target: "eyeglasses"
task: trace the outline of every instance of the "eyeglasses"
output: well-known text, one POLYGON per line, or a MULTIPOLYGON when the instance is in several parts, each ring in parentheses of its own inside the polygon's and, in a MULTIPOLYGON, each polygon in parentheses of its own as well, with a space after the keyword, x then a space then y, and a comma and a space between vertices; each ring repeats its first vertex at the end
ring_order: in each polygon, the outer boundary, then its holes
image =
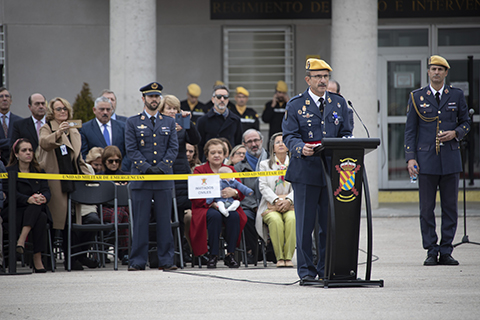
POLYGON ((64 111, 66 112, 68 111, 67 107, 58 107, 54 109, 55 111, 60 112, 64 111))
POLYGON ((235 152, 234 155, 245 156, 246 154, 246 152, 235 152))
POLYGON ((245 144, 250 145, 253 143, 257 144, 261 142, 263 140, 259 139, 253 139, 255 140, 250 140, 245 142, 245 144))
POLYGON ((6 94, 2 94, 1 96, 0 94, 0 98, 3 98, 1 99, 6 98, 7 98, 7 99, 11 97, 10 95, 6 94))
POLYGON ((112 164, 114 163, 119 164, 121 160, 119 159, 108 159, 107 162, 108 164, 112 164))
POLYGON ((230 97, 227 95, 215 95, 213 96, 220 100, 222 98, 224 98, 226 100, 230 97))
POLYGON ((323 79, 328 80, 330 76, 329 74, 324 75, 318 74, 320 75, 312 75, 308 76, 311 78, 315 78, 313 79, 319 80, 323 79))

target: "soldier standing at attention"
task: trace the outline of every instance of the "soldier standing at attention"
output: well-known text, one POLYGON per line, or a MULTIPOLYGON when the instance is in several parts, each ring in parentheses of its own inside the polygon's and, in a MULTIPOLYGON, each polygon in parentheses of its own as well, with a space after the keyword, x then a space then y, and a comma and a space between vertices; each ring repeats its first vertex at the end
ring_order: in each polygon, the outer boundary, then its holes
POLYGON ((294 204, 296 224, 297 259, 297 273, 302 281, 315 281, 318 274, 319 279, 323 279, 324 273, 328 209, 328 193, 320 157, 313 157, 314 147, 320 143, 323 138, 347 137, 351 135, 351 129, 348 119, 348 109, 345 99, 340 95, 327 91, 327 86, 330 75, 331 67, 323 60, 310 58, 306 63, 306 75, 305 80, 309 86, 305 92, 294 97, 287 103, 285 117, 282 125, 284 142, 291 153, 291 160, 286 173, 285 179, 291 183, 294 191, 294 204), (318 245, 320 255, 316 267, 313 262, 312 245, 312 235, 317 215, 320 227, 318 245))
POLYGON ((411 92, 408 103, 407 118, 405 129, 405 154, 410 178, 418 175, 419 191, 420 219, 423 246, 427 251, 427 257, 423 265, 459 265, 458 261, 451 256, 453 249, 452 242, 456 233, 458 214, 458 196, 459 174, 462 170, 462 163, 459 142, 470 130, 470 120, 463 91, 457 88, 445 86, 445 80, 450 67, 446 59, 437 55, 429 57, 428 66, 429 85, 411 92), (442 214, 441 239, 439 245, 437 236, 434 210, 435 206, 437 186, 440 192, 442 214))
MULTIPOLYGON (((125 135, 127 154, 131 161, 131 174, 172 174, 172 166, 178 152, 178 145, 175 120, 171 117, 164 117, 158 112, 161 96, 162 85, 157 82, 153 82, 140 89, 144 106, 143 112, 129 118, 126 123, 125 135)), ((174 245, 170 221, 172 205, 172 197, 173 181, 132 181, 131 186, 132 201, 134 213, 133 218, 133 235, 129 271, 145 270, 148 257, 149 225, 153 199, 154 213, 156 219, 158 270, 177 270, 173 262, 174 253, 174 245)))

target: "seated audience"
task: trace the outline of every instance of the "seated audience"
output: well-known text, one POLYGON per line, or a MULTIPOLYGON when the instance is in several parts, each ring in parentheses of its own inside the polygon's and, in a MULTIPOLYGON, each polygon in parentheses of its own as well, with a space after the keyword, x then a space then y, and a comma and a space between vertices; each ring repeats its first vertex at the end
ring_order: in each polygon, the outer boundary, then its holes
MULTIPOLYGON (((285 180, 284 176, 264 176, 259 178, 259 187, 262 198, 257 212, 256 227, 258 233, 266 243, 267 241, 268 232, 263 227, 263 223, 267 224, 271 241, 277 260, 277 267, 293 267, 292 258, 295 250, 296 240, 295 217, 293 201, 293 190, 291 184, 285 180)), ((270 141, 270 158, 260 162, 259 171, 267 171, 286 170, 289 163, 289 152, 283 141, 281 132, 273 135, 270 141)))
MULTIPOLYGON (((219 197, 221 198, 207 198, 206 201, 207 204, 212 204, 214 201, 218 208, 218 209, 225 217, 229 217, 229 211, 236 211, 240 204, 240 201, 232 198, 225 198, 219 197)), ((245 186, 235 179, 233 178, 223 178, 220 183, 221 187, 221 191, 228 187, 239 190, 245 195, 253 195, 253 190, 245 186)), ((225 166, 226 167, 221 167, 218 171, 218 173, 232 173, 231 169, 225 166)))
MULTIPOLYGON (((216 268, 219 252, 219 238, 224 225, 225 231, 224 237, 227 243, 227 254, 224 261, 229 268, 236 268, 240 267, 234 257, 235 248, 241 239, 241 233, 245 225, 247 218, 240 206, 236 211, 230 213, 228 217, 226 217, 220 213, 215 203, 208 205, 205 199, 192 199, 192 217, 190 229, 190 237, 193 251, 195 256, 200 256, 206 254, 210 246, 210 254, 207 266, 209 268, 216 268)), ((227 150, 221 140, 213 138, 205 144, 204 153, 208 162, 195 168, 194 173, 199 174, 218 173, 220 168, 225 165, 223 163, 227 150)), ((240 201, 244 198, 243 194, 235 189, 228 187, 221 191, 222 198, 233 198, 240 201)), ((233 167, 228 167, 233 171, 233 167)))
POLYGON ((188 143, 185 144, 186 148, 186 151, 187 159, 189 163, 191 171, 192 174, 194 169, 194 168, 199 165, 201 164, 201 162, 199 158, 198 147, 197 145, 192 145, 188 143))
POLYGON ((95 174, 98 174, 105 170, 102 161, 102 157, 104 150, 103 148, 99 147, 94 147, 92 148, 91 148, 86 157, 86 158, 85 162, 90 165, 93 169, 95 174))
POLYGON ((245 158, 247 150, 246 149, 244 145, 238 145, 234 147, 231 152, 227 162, 226 165, 229 165, 234 166, 239 162, 243 161, 245 158))
MULTIPOLYGON (((51 195, 47 180, 41 179, 18 179, 16 189, 16 216, 17 231, 19 235, 17 242, 16 249, 18 253, 23 254, 25 250, 25 243, 28 235, 30 234, 30 239, 33 243, 33 270, 37 273, 46 273, 42 260, 41 252, 45 252, 47 241, 46 232, 47 221, 51 221, 50 213, 46 204, 50 199, 51 195)), ((27 139, 19 138, 13 145, 10 156, 10 160, 7 167, 7 171, 15 171, 25 173, 39 173, 44 171, 40 167, 36 159, 32 145, 27 139)), ((6 198, 5 205, 2 214, 4 221, 8 221, 8 198, 6 198)), ((3 190, 8 194, 8 179, 2 179, 3 190)))
MULTIPOLYGON (((113 146, 107 146, 104 150, 101 161, 106 170, 99 174, 116 175, 129 174, 121 170, 122 160, 122 155, 118 147, 111 145, 113 146)), ((122 262, 122 265, 128 265, 128 249, 129 233, 128 229, 119 229, 119 248, 118 255, 122 262)), ((114 206, 103 205, 103 223, 114 223, 114 206)), ((129 223, 129 212, 128 207, 117 207, 117 223, 129 223)), ((124 185, 128 183, 116 181, 117 184, 124 185)))

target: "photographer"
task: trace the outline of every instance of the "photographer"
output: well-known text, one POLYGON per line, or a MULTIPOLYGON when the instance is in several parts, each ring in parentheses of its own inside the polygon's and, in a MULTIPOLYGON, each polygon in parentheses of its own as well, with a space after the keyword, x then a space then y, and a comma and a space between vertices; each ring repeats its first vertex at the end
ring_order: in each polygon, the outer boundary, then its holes
POLYGON ((262 116, 262 120, 266 123, 270 123, 269 134, 269 139, 274 134, 278 132, 282 132, 282 122, 285 112, 285 108, 286 104, 290 99, 288 95, 288 85, 283 81, 281 80, 277 82, 275 89, 275 93, 272 100, 266 103, 262 116))

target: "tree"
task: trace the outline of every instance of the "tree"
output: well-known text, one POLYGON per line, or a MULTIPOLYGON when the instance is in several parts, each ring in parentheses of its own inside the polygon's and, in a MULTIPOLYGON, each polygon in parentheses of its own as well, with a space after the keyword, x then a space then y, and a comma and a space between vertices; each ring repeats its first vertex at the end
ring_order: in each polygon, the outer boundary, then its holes
POLYGON ((93 97, 89 87, 88 83, 84 82, 82 88, 81 92, 76 96, 73 106, 73 117, 76 119, 81 119, 83 123, 86 122, 94 118, 94 114, 92 109, 94 105, 93 97))

